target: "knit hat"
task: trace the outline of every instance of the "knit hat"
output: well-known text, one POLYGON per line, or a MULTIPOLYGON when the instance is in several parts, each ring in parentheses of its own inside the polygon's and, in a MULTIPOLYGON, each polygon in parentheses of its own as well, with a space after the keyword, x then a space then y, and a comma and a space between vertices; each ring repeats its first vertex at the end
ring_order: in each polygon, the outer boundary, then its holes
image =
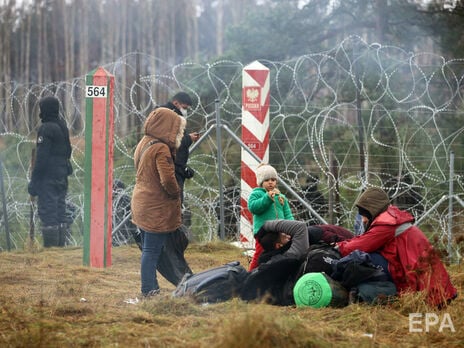
POLYGON ((357 200, 354 205, 358 208, 360 214, 369 218, 375 219, 378 215, 387 209, 390 203, 389 197, 385 191, 379 188, 375 187, 371 187, 366 190, 357 200), (370 215, 370 217, 364 212, 367 211, 370 215))
POLYGON ((261 186, 264 181, 272 178, 277 179, 278 176, 276 171, 275 168, 267 164, 262 164, 260 165, 259 165, 256 171, 256 175, 257 185, 261 186))

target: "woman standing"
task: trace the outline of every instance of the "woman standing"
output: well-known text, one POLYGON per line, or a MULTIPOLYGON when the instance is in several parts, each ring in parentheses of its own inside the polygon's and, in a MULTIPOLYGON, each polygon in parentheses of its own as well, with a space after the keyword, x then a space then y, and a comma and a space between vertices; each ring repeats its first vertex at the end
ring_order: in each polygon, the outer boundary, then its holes
POLYGON ((141 292, 144 297, 153 296, 160 293, 156 272, 161 252, 168 235, 181 226, 181 207, 180 190, 175 175, 174 161, 177 149, 180 145, 186 124, 186 120, 173 111, 166 108, 156 108, 147 118, 144 125, 144 136, 137 145, 134 155, 134 162, 136 170, 136 181, 131 201, 132 221, 141 231, 143 236, 141 263, 141 292))

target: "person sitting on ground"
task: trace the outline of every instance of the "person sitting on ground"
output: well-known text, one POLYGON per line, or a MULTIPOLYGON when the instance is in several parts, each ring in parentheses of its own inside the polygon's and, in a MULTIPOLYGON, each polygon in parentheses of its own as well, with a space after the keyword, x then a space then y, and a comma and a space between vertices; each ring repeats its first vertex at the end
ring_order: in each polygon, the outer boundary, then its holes
POLYGON ((415 219, 410 213, 390 204, 389 198, 386 192, 379 188, 372 187, 367 189, 358 199, 355 204, 363 220, 365 227, 365 233, 352 239, 336 243, 336 247, 343 257, 356 250, 368 253, 378 252, 385 260, 387 268, 401 296, 405 292, 426 291, 428 304, 440 306, 454 299, 457 295, 457 290, 451 283, 449 276, 438 254, 422 231, 414 223, 415 219))

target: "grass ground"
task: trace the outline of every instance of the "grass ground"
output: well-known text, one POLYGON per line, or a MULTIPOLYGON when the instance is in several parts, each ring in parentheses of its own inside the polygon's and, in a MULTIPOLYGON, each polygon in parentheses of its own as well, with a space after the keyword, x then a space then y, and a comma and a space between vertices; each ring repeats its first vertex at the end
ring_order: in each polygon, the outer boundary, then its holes
MULTIPOLYGON (((427 307, 419 295, 406 296, 387 306, 372 306, 353 304, 341 309, 327 308, 321 309, 286 307, 247 303, 236 299, 217 304, 199 305, 185 298, 171 298, 173 286, 160 277, 161 296, 133 304, 125 300, 138 297, 140 285, 139 272, 140 250, 132 245, 112 249, 112 266, 102 269, 83 266, 83 250, 79 248, 52 249, 44 250, 40 248, 18 252, 0 253, 0 347, 242 347, 464 347, 464 302, 463 297, 464 273, 461 265, 449 266, 451 277, 461 296, 449 306, 441 310, 427 307), (411 332, 410 313, 418 313, 411 327, 417 332, 411 332)), ((185 254, 193 271, 198 272, 236 259, 246 266, 248 262, 241 249, 222 243, 191 244, 185 254)))

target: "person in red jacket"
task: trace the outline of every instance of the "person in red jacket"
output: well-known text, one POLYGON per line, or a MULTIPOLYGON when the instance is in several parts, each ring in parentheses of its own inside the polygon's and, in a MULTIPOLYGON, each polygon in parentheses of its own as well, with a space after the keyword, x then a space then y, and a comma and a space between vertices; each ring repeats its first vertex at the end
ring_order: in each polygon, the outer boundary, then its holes
POLYGON ((400 295, 412 291, 425 291, 427 295, 427 300, 430 305, 441 306, 448 303, 457 296, 457 291, 450 281, 449 275, 437 252, 424 234, 414 223, 415 219, 410 213, 390 204, 389 196, 381 188, 368 188, 358 199, 355 204, 363 220, 365 227, 365 233, 352 239, 336 243, 336 247, 344 257, 357 249, 368 253, 378 252, 388 261, 388 270, 395 284, 400 295))

